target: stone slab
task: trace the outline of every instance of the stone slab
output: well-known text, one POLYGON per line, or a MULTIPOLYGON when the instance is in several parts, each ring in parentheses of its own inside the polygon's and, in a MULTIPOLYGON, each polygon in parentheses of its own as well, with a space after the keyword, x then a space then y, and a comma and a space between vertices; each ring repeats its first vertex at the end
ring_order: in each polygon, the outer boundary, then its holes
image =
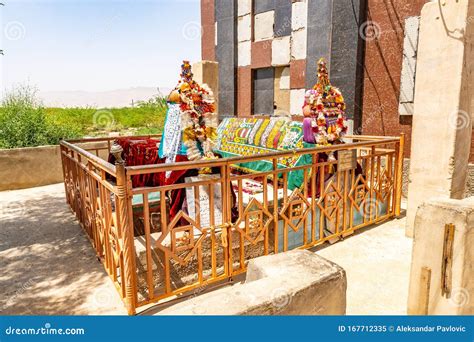
POLYGON ((246 41, 244 42, 239 42, 238 45, 238 66, 247 66, 251 64, 251 41, 246 41))
POLYGON ((215 61, 215 45, 214 43, 216 39, 215 34, 216 34, 215 25, 215 8, 214 10, 215 0, 201 0, 201 13, 205 12, 210 14, 201 17, 201 56, 201 60, 208 60, 215 61))
POLYGON ((417 53, 419 30, 419 26, 420 18, 417 16, 413 16, 405 19, 405 33, 403 49, 404 53, 403 62, 401 73, 400 92, 400 103, 413 103, 414 99, 414 88, 417 53))
POLYGON ((237 116, 250 116, 252 113, 252 86, 251 88, 252 80, 252 71, 250 67, 238 67, 237 92, 237 116))
POLYGON ((302 109, 304 101, 305 90, 304 88, 302 89, 291 89, 290 94, 290 111, 292 115, 296 115, 303 116, 302 109))
POLYGON ((289 90, 290 88, 290 67, 284 67, 280 76, 279 88, 283 90, 289 90))
POLYGON ((290 36, 292 29, 291 25, 292 21, 292 5, 291 1, 277 1, 277 4, 275 8, 274 36, 277 37, 290 36))
POLYGON ((307 10, 307 2, 305 1, 299 1, 297 2, 293 2, 292 5, 292 22, 291 26, 293 31, 306 28, 307 24, 307 19, 308 15, 307 10))
POLYGON ((285 65, 289 65, 290 61, 291 49, 291 44, 290 35, 285 37, 281 37, 273 39, 272 44, 272 65, 275 66, 285 65))
POLYGON ((273 114, 274 108, 273 100, 274 100, 274 68, 263 68, 254 70, 253 97, 253 113, 256 114, 265 114, 263 115, 273 114))
POLYGON ((262 68, 271 66, 272 60, 272 40, 265 40, 267 41, 252 42, 251 53, 251 64, 252 68, 262 68))
POLYGON ((290 68, 287 66, 275 67, 274 90, 274 115, 289 117, 291 117, 290 112, 290 87, 289 89, 290 81, 290 68))
POLYGON ((306 60, 307 59, 302 59, 300 60, 291 60, 290 63, 290 89, 304 88, 305 86, 306 60))
POLYGON ((458 200, 441 198, 429 200, 420 206, 417 212, 415 220, 415 231, 411 270, 408 306, 408 313, 420 315, 470 315, 474 314, 474 255, 474 196, 463 200, 458 200), (442 274, 443 256, 443 248, 445 244, 445 224, 454 224, 454 230, 452 252, 452 263, 446 266, 446 275, 450 274, 451 281, 442 274), (444 281, 449 294, 442 295, 441 285, 444 279, 448 279, 444 281), (430 271, 423 273, 423 268, 430 271))
POLYGON ((254 0, 253 3, 253 10, 255 14, 260 14, 258 13, 266 12, 272 10, 274 10, 275 6, 275 0, 254 0))
POLYGON ((307 33, 305 29, 301 29, 292 33, 291 46, 291 58, 294 59, 299 60, 306 59, 307 53, 307 33))
POLYGON ((236 5, 234 0, 217 0, 219 1, 215 1, 215 16, 216 20, 219 20, 227 18, 231 18, 235 17, 236 9, 236 5))
POLYGON ((356 0, 349 2, 346 0, 333 0, 333 13, 330 68, 330 72, 332 83, 341 89, 345 99, 347 108, 346 113, 347 117, 351 119, 359 118, 361 114, 361 90, 363 70, 363 41, 360 35, 358 22, 365 22, 364 0, 356 0), (354 18, 348 21, 347 18, 354 18))
POLYGON ((246 15, 251 13, 252 7, 252 0, 238 0, 237 2, 238 12, 238 16, 241 16, 246 15))
POLYGON ((332 0, 312 0, 308 2, 307 37, 307 52, 306 75, 306 89, 311 87, 317 82, 316 65, 319 58, 323 57, 330 61, 331 49, 332 0))
POLYGON ((235 1, 225 0, 225 1, 215 1, 215 14, 217 22, 217 34, 216 59, 219 64, 219 91, 218 95, 219 107, 219 117, 224 117, 233 116, 235 112, 235 69, 237 65, 237 46, 235 43, 237 36, 237 28, 236 19, 237 7, 235 1))
POLYGON ((219 102, 217 96, 216 96, 219 92, 219 72, 218 63, 213 61, 200 61, 193 64, 192 68, 193 72, 194 78, 199 84, 207 84, 213 92, 216 99, 216 112, 219 112, 219 102))
POLYGON ((254 41, 256 42, 274 38, 274 31, 275 13, 273 10, 257 14, 254 17, 254 41))
POLYGON ((237 25, 238 29, 238 42, 249 41, 251 40, 251 16, 250 14, 238 17, 238 21, 237 25))
POLYGON ((442 14, 437 3, 426 3, 421 14, 417 66, 414 113, 413 117, 409 192, 407 214, 407 235, 412 237, 417 209, 427 198, 443 196, 458 199, 464 197, 472 131, 472 120, 471 116, 474 111, 474 102, 472 102, 472 91, 474 84, 474 25, 470 24, 468 18, 474 17, 474 2, 466 0, 455 2, 447 2, 442 8, 442 14), (446 27, 450 27, 453 32, 464 32, 457 36, 446 31, 446 27), (439 87, 447 81, 449 79, 449 87, 439 87))

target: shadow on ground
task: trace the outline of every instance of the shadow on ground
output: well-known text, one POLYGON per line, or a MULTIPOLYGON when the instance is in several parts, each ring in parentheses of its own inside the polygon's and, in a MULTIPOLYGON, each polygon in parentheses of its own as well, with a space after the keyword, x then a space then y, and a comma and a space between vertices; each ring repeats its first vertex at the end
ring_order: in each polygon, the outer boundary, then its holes
POLYGON ((66 315, 89 314, 126 314, 122 303, 112 283, 97 258, 93 249, 74 216, 65 202, 63 184, 58 184, 44 187, 0 193, 0 275, 0 314, 45 315, 59 314, 66 315))

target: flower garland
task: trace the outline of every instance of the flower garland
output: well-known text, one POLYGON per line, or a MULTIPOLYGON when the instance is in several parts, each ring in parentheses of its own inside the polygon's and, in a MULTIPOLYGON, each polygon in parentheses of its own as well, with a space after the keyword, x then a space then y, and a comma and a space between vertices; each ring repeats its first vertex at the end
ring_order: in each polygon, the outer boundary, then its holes
MULTIPOLYGON (((216 159, 213 150, 217 136, 217 128, 218 124, 217 115, 215 112, 215 102, 213 94, 209 87, 206 85, 201 86, 192 79, 193 75, 191 71, 191 66, 188 61, 183 61, 182 67, 181 79, 177 87, 181 99, 180 108, 182 112, 183 141, 187 149, 187 155, 189 160, 216 159)), ((201 173, 207 173, 211 170, 206 169, 201 173)))
POLYGON ((345 119, 345 112, 346 106, 341 91, 330 84, 325 60, 321 58, 318 62, 318 81, 313 88, 307 91, 305 95, 305 102, 303 108, 305 115, 311 117, 311 125, 315 140, 317 145, 325 146, 340 142, 340 138, 347 132, 347 123, 345 119))

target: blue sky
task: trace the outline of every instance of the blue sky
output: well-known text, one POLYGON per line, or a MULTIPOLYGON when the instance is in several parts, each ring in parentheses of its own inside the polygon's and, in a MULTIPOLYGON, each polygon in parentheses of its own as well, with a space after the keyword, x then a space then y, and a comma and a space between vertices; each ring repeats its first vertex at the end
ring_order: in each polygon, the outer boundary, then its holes
POLYGON ((181 61, 186 58, 193 62, 199 60, 201 55, 200 38, 200 0, 95 0, 0 0, 5 6, 0 6, 2 34, 0 49, 4 49, 4 56, 0 55, 2 90, 19 83, 32 85, 43 91, 74 90, 97 91, 141 86, 154 87, 174 87, 178 79, 181 61))

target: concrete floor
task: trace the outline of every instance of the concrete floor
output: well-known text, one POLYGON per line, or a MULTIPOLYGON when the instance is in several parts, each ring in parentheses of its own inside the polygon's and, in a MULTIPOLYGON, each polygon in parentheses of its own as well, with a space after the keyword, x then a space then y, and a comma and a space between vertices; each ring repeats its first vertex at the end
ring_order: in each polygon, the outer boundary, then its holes
POLYGON ((63 183, 47 186, 21 190, 0 192, 0 315, 75 315, 126 314, 121 300, 113 284, 97 259, 93 249, 66 203, 63 183))
POLYGON ((329 246, 325 245, 323 249, 317 250, 316 253, 338 264, 345 269, 348 281, 347 296, 347 315, 406 315, 407 307, 408 289, 412 247, 412 239, 405 237, 405 217, 402 218, 390 221, 383 224, 362 230, 338 243, 329 246))
MULTIPOLYGON (((21 190, 0 192, 0 287, 0 314, 64 314, 68 315, 127 314, 112 283, 96 257, 94 251, 65 202, 63 184, 21 190)), ((333 245, 317 249, 316 253, 339 264, 346 270, 348 280, 347 303, 347 314, 406 314, 406 307, 412 240, 404 237, 404 219, 389 222, 360 232, 333 245)))

